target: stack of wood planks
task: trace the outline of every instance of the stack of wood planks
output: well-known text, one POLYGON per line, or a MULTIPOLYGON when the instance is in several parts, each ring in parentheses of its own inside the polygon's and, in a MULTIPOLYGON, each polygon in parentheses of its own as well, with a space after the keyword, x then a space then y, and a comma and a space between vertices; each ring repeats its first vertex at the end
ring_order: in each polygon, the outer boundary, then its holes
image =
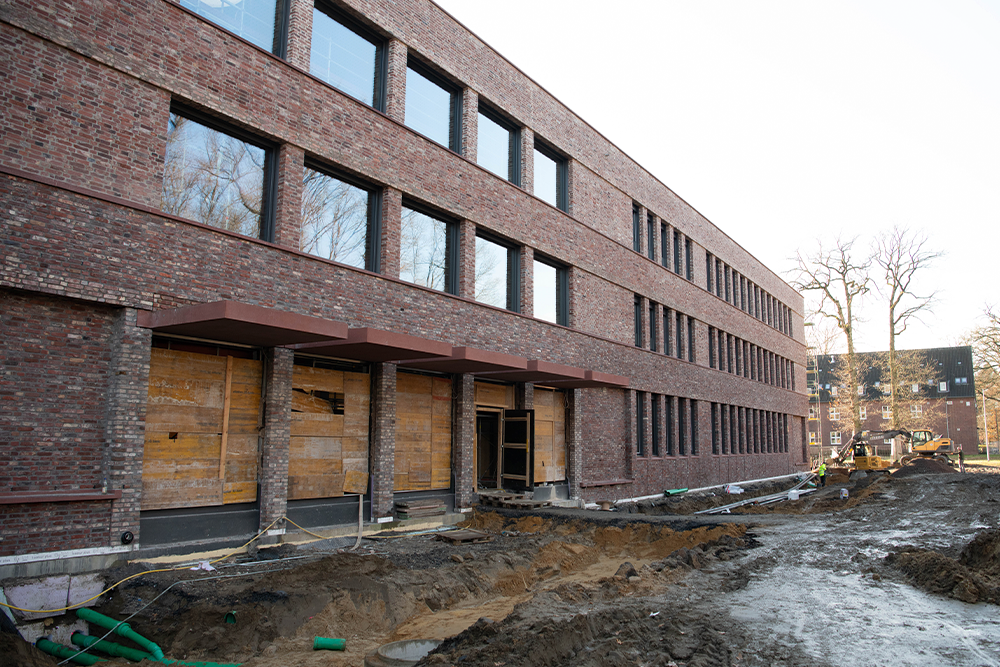
POLYGON ((434 516, 438 516, 446 514, 446 508, 443 502, 439 500, 428 499, 426 500, 402 501, 395 503, 397 517, 401 520, 434 516))

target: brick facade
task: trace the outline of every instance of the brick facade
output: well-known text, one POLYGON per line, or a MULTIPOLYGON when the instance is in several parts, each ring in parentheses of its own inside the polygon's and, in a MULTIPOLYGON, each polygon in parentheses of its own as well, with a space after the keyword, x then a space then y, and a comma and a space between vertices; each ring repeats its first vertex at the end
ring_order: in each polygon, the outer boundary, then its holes
MULTIPOLYGON (((0 6, 0 142, 0 287, 2 334, 0 493, 108 489, 114 500, 10 505, 8 516, 30 517, 34 532, 5 520, 0 555, 118 545, 122 532, 138 530, 151 331, 136 326, 136 313, 227 300, 629 377, 630 386, 566 390, 567 487, 574 499, 622 498, 790 472, 801 459, 806 408, 801 296, 571 111, 427 0, 340 2, 342 11, 385 41, 385 112, 374 109, 309 74, 312 3, 290 0, 286 60, 270 54, 170 1, 88 3, 16 0, 0 6), (161 212, 170 103, 181 103, 253 136, 274 149, 274 235, 268 240, 255 239, 161 212), (306 159, 322 162, 367 184, 381 197, 377 273, 302 253, 302 169, 306 159), (457 295, 400 282, 403 201, 419 203, 458 224, 457 295), (453 85, 463 101, 461 155, 406 126, 406 71, 410 55, 453 85), (713 453, 711 403, 789 416, 789 440, 768 453, 713 453), (475 302, 475 233, 479 229, 509 241, 520 253, 521 314, 475 302), (636 391, 645 396, 647 448, 653 436, 649 419, 654 394, 687 414, 697 401, 696 441, 684 455, 636 456, 636 391), (798 390, 709 367, 710 326, 793 364, 798 390), (706 257, 717 257, 791 309, 791 336, 707 290, 706 257), (475 164, 479 99, 520 127, 521 188, 475 164), (569 321, 562 327, 531 317, 539 296, 532 263, 537 255, 567 267, 569 321), (568 213, 532 195, 534 138, 566 157, 568 213), (670 259, 675 229, 692 241, 691 279, 661 264, 661 220, 667 224, 670 259), (632 249, 632 202, 640 204, 642 253, 632 249), (642 301, 643 348, 634 346, 633 299, 642 301), (657 320, 656 351, 649 349, 649 303, 657 320), (654 220, 653 259, 646 256, 648 211, 654 220), (687 355, 687 319, 694 322, 694 361, 687 355), (683 341, 681 359, 664 346, 667 337, 683 341)), ((287 506, 292 351, 266 347, 259 508, 261 527, 282 515, 287 506)), ((396 432, 396 365, 371 364, 370 490, 374 517, 392 513, 396 432)), ((474 503, 475 410, 473 375, 454 377, 451 491, 459 508, 474 503)), ((517 407, 532 408, 533 386, 517 387, 517 407)), ((663 416, 659 428, 678 429, 663 416)))

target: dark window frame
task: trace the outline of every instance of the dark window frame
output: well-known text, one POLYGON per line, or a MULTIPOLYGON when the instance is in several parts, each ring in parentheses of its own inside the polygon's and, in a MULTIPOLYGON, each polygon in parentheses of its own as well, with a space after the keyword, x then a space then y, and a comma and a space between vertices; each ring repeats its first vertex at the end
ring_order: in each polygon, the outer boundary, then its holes
POLYGON ((685 278, 689 281, 693 281, 694 277, 693 272, 693 244, 691 238, 685 238, 685 278))
MULTIPOLYGON (((388 72, 388 50, 386 37, 370 27, 365 25, 345 12, 337 5, 329 0, 314 0, 313 4, 314 8, 373 45, 376 49, 376 54, 374 66, 373 99, 372 108, 384 113, 386 109, 388 72)), ((278 0, 280 1, 290 5, 290 0, 278 0)), ((339 90, 335 85, 328 84, 339 90)), ((340 91, 349 96, 348 92, 340 91)))
POLYGON ((508 131, 508 173, 507 180, 518 187, 522 187, 521 176, 521 166, 522 160, 521 141, 522 127, 516 122, 508 118, 480 99, 478 108, 478 112, 502 128, 508 131))
MULTIPOLYGON (((237 125, 176 100, 171 100, 169 113, 186 118, 217 132, 228 135, 238 140, 252 145, 265 151, 264 169, 260 221, 259 240, 274 242, 275 225, 277 210, 278 168, 278 155, 279 147, 276 142, 270 141, 237 125)), ((205 223, 198 223, 218 229, 205 223)))
MULTIPOLYGON (((407 68, 414 71, 442 89, 450 95, 451 100, 449 118, 449 143, 444 147, 456 153, 462 155, 463 131, 463 110, 462 87, 436 72, 433 68, 410 52, 407 58, 407 68)), ((431 141, 436 140, 421 134, 431 141)), ((416 129, 410 129, 420 134, 416 129)))
POLYGON ((647 256, 650 260, 655 261, 656 247, 656 231, 655 222, 656 218, 654 214, 647 211, 647 256))
POLYGON ((546 265, 556 270, 556 324, 563 326, 569 327, 569 267, 557 260, 535 253, 533 260, 546 265))
POLYGON ((284 60, 287 60, 288 36, 290 21, 290 14, 291 0, 276 0, 272 45, 270 49, 266 49, 213 20, 210 16, 203 15, 193 8, 183 5, 180 0, 171 0, 179 7, 218 29, 222 30, 253 46, 284 60))
MULTIPOLYGON (((425 215, 445 224, 445 237, 446 241, 445 256, 445 288, 442 293, 458 295, 460 263, 460 228, 459 221, 450 215, 423 203, 418 200, 414 200, 404 197, 401 204, 403 208, 409 209, 425 215)), ((425 289, 434 289, 425 286, 425 289)), ((415 285, 417 283, 406 283, 415 285)))
POLYGON ((646 447, 645 424, 646 419, 645 410, 645 391, 636 391, 636 453, 638 457, 646 457, 646 447))
POLYGON ((556 176, 556 208, 568 213, 568 201, 569 197, 568 188, 568 158, 555 150, 542 140, 535 136, 534 145, 534 149, 555 162, 557 171, 556 176))
POLYGON ((674 430, 676 415, 676 411, 674 407, 675 399, 673 396, 664 396, 665 420, 665 455, 670 457, 675 456, 675 445, 674 430))
POLYGON ((673 243, 674 273, 681 276, 681 268, 682 259, 680 250, 681 248, 681 233, 675 228, 673 231, 673 243))
POLYGON ((656 306, 656 302, 649 301, 648 307, 649 331, 649 349, 654 352, 658 351, 657 339, 658 337, 657 329, 656 306))
POLYGON ((660 261, 661 265, 669 270, 669 228, 667 224, 661 220, 660 227, 660 250, 661 254, 660 261))
POLYGON ((633 250, 636 252, 641 253, 641 238, 642 234, 641 227, 641 208, 639 204, 634 201, 632 205, 633 219, 633 250))
POLYGON ((643 348, 643 343, 642 309, 642 298, 638 295, 634 295, 634 346, 638 348, 643 348))
POLYGON ((506 309, 512 312, 520 313, 522 289, 521 278, 521 246, 515 242, 495 235, 486 230, 477 229, 475 236, 500 246, 507 250, 507 260, 506 264, 507 276, 507 304, 506 309))
POLYGON ((661 423, 660 417, 662 398, 659 394, 651 394, 651 428, 652 432, 651 445, 651 454, 654 458, 660 456, 661 423))

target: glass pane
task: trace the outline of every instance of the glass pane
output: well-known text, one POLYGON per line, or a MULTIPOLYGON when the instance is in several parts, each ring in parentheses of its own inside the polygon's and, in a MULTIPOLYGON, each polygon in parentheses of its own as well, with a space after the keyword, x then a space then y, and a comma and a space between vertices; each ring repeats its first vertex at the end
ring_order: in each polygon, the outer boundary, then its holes
POLYGON ((451 94, 412 69, 407 68, 405 124, 416 131, 445 146, 450 146, 451 104, 451 94))
POLYGON ((369 192, 312 169, 304 168, 304 174, 300 250, 314 255, 360 268, 366 268, 366 241, 367 237, 369 192))
POLYGON ((476 237, 475 274, 475 300, 505 309, 508 305, 508 284, 507 267, 508 249, 500 245, 485 239, 476 237))
POLYGON ((375 84, 375 63, 377 47, 321 11, 314 8, 311 52, 310 73, 324 80, 337 88, 369 105, 373 105, 375 84))
POLYGON ((438 290, 444 291, 446 286, 446 223, 419 212, 403 207, 402 212, 400 279, 406 281, 438 290))
POLYGON ((533 279, 534 293, 533 297, 534 305, 534 317, 557 324, 557 269, 550 265, 534 260, 533 279))
POLYGON ((534 154, 534 195, 542 199, 553 206, 558 206, 557 185, 557 162, 535 149, 534 154))
POLYGON ((268 51, 273 51, 275 39, 275 22, 277 11, 277 0, 180 0, 181 5, 258 46, 268 51))
POLYGON ((254 237, 260 236, 264 175, 266 150, 172 113, 169 120, 161 208, 166 212, 220 228, 254 237))
POLYGON ((478 119, 477 161, 479 165, 489 170, 504 179, 509 179, 510 173, 510 144, 511 132, 484 115, 480 112, 478 119))

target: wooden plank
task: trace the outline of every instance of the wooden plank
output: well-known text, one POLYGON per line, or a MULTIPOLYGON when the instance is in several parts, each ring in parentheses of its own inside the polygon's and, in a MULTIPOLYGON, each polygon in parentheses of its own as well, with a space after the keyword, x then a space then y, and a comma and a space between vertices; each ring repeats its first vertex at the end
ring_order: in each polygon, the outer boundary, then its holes
POLYGON ((220 438, 218 434, 178 433, 173 439, 170 432, 159 432, 147 430, 143 457, 145 462, 160 460, 171 460, 189 458, 219 460, 220 438))
POLYGON ((288 499, 293 500, 338 497, 343 496, 343 475, 301 475, 289 476, 289 484, 288 499))
POLYGON ((343 469, 345 473, 348 471, 355 471, 367 473, 368 471, 368 463, 367 458, 343 458, 342 463, 343 469))
POLYGON ((225 462, 228 448, 229 428, 229 413, 231 405, 232 393, 233 357, 228 356, 227 360, 223 412, 223 417, 221 439, 221 443, 220 464, 218 474, 220 479, 225 479, 225 462))
POLYGON ((344 434, 344 416, 329 414, 324 415, 314 414, 292 413, 291 418, 291 436, 320 436, 339 437, 344 434))
POLYGON ((497 385, 489 383, 479 382, 475 382, 475 404, 480 405, 513 409, 513 387, 506 385, 497 385))
POLYGON ((344 478, 343 489, 344 493, 359 494, 366 494, 368 483, 368 474, 360 471, 352 470, 345 472, 344 478))
POLYGON ((168 404, 148 404, 146 416, 147 429, 154 431, 221 434, 222 408, 218 408, 168 404))
POLYGON ((256 501, 256 495, 257 485, 256 481, 251 481, 231 482, 227 481, 224 486, 223 501, 224 504, 251 502, 256 501))
POLYGON ((143 487, 141 509, 146 510, 223 505, 223 482, 214 477, 209 479, 181 480, 143 480, 143 487))

